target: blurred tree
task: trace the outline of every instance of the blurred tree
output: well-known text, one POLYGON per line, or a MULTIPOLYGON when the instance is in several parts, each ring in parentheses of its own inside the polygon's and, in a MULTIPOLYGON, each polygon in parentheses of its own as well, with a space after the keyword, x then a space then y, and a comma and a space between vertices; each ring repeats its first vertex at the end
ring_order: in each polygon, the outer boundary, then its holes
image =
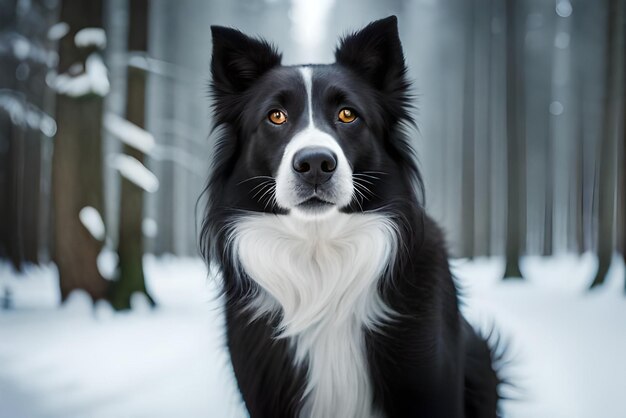
MULTIPOLYGON (((18 159, 14 156, 18 154, 16 149, 20 142, 16 138, 19 127, 14 124, 9 112, 1 111, 0 116, 0 257, 10 260, 16 268, 20 267, 22 259, 20 249, 21 237, 18 233, 18 223, 14 222, 15 216, 19 211, 16 206, 18 201, 17 197, 16 178, 19 172, 17 165, 18 159)), ((16 31, 17 20, 15 0, 0 0, 0 28, 2 28, 0 42, 7 52, 12 50, 10 34, 16 31)), ((0 68, 0 86, 3 96, 8 91, 14 92, 16 88, 15 72, 19 62, 14 54, 3 53, 0 68)))
POLYGON ((598 163, 599 176, 598 181, 598 245, 597 249, 598 267, 596 274, 591 284, 591 288, 603 284, 610 266, 614 249, 614 243, 617 165, 617 143, 620 122, 624 72, 624 50, 626 46, 624 25, 626 21, 624 17, 625 9, 624 0, 608 0, 608 15, 605 70, 606 74, 605 83, 602 133, 598 163))
POLYGON ((466 3, 465 36, 465 50, 463 104, 462 167, 462 182, 461 186, 462 200, 461 218, 462 232, 462 248, 461 255, 471 259, 474 255, 475 223, 475 161, 476 157, 475 152, 475 64, 474 57, 476 53, 475 42, 475 4, 470 0, 466 3))
POLYGON ((524 168, 524 139, 523 125, 524 117, 523 84, 523 67, 520 57, 522 55, 521 44, 518 40, 516 17, 519 13, 519 2, 515 0, 506 0, 505 10, 506 32, 506 63, 505 67, 506 77, 506 124, 507 146, 507 217, 506 240, 506 262, 504 278, 523 278, 519 265, 520 258, 522 254, 522 247, 525 237, 524 209, 525 205, 524 168))
POLYGON ((42 241, 40 222, 41 191, 42 145, 54 129, 54 124, 47 113, 47 92, 45 77, 51 65, 49 45, 47 30, 55 16, 54 3, 36 0, 27 7, 22 3, 10 0, 1 0, 0 5, 0 54, 2 61, 0 73, 0 219, 6 220, 0 227, 0 257, 7 257, 18 270, 24 262, 38 262, 42 241))
POLYGON ((102 146, 101 136, 103 97, 108 91, 108 79, 98 50, 103 47, 103 5, 101 0, 63 0, 59 21, 67 23, 69 31, 59 42, 59 75, 54 82, 57 93, 56 117, 58 129, 55 139, 53 162, 54 232, 54 259, 59 271, 61 294, 64 301, 73 289, 85 289, 94 300, 106 297, 109 282, 103 278, 97 267, 97 260, 104 236, 102 220, 98 218, 103 211, 102 146), (82 209, 87 207, 95 209, 87 211, 93 216, 84 217, 82 223, 79 217, 82 209), (76 36, 78 32, 90 27, 89 31, 82 31, 83 37, 79 40, 76 36))
MULTIPOLYGON (((138 292, 145 294, 153 302, 146 290, 143 269, 143 234, 142 230, 144 190, 123 176, 121 187, 118 253, 119 261, 119 276, 112 286, 110 298, 112 305, 117 309, 130 309, 130 300, 133 293, 138 292)), ((146 82, 147 76, 145 70, 129 65, 127 76, 126 115, 128 121, 141 128, 145 128, 145 110, 146 82)), ((128 49, 130 54, 147 53, 148 37, 148 0, 131 0, 130 5, 128 39, 128 49)), ((124 145, 124 153, 143 163, 144 159, 143 151, 128 145, 124 145)))
POLYGON ((490 144, 492 140, 492 115, 490 101, 493 90, 493 47, 492 20, 494 19, 493 0, 478 0, 474 7, 475 45, 475 77, 476 83, 474 89, 480 94, 475 94, 476 117, 475 128, 475 190, 476 194, 474 198, 475 215, 474 256, 491 256, 491 237, 493 216, 491 208, 491 181, 493 174, 491 160, 492 150, 490 144))

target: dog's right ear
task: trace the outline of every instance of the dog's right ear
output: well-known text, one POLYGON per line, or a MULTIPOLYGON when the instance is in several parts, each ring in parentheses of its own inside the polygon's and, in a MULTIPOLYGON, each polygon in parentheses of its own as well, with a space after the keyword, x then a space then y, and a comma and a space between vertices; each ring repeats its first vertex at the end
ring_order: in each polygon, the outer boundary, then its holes
POLYGON ((266 41, 249 37, 237 30, 220 26, 211 26, 213 45, 211 68, 214 93, 219 94, 232 94, 244 91, 256 80, 267 71, 276 66, 280 65, 282 57, 273 46, 266 41))

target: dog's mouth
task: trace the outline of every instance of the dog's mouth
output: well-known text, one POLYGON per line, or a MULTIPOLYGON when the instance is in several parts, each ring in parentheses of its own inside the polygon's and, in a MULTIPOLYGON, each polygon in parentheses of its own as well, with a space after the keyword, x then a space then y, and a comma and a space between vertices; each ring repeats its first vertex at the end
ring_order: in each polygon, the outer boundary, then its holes
POLYGON ((304 210, 311 211, 317 211, 329 208, 335 205, 334 203, 323 199, 317 196, 313 196, 298 204, 297 207, 304 210))

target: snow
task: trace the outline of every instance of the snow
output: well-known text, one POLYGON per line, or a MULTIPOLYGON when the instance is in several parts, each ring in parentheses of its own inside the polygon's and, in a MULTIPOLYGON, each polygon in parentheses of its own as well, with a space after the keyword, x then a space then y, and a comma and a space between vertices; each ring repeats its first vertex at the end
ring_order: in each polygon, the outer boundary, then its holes
POLYGON ((91 27, 88 28, 83 28, 77 32, 74 38, 74 42, 76 46, 80 48, 84 48, 92 46, 103 50, 106 46, 106 42, 107 40, 105 31, 103 28, 91 27))
POLYGON ((16 37, 13 42, 13 53, 18 60, 24 60, 28 57, 30 50, 30 46, 31 48, 30 42, 26 39, 22 37, 16 37))
POLYGON ((100 241, 104 240, 105 236, 105 226, 102 218, 99 212, 94 208, 90 206, 86 206, 81 209, 79 213, 79 218, 81 222, 89 232, 95 239, 100 241))
POLYGON ((57 41, 64 37, 68 33, 70 29, 69 25, 65 22, 59 22, 50 27, 47 35, 49 40, 53 41, 57 41))
POLYGON ((128 62, 128 66, 140 69, 146 71, 146 72, 151 70, 147 57, 146 57, 142 55, 133 54, 129 56, 128 62))
POLYGON ((135 158, 124 154, 115 154, 109 160, 111 166, 119 171, 121 175, 139 187, 150 193, 156 192, 159 187, 159 182, 156 176, 139 161, 135 158))
POLYGON ((66 95, 72 97, 79 97, 91 94, 95 94, 101 96, 105 96, 110 91, 110 86, 107 73, 107 69, 98 53, 92 53, 87 58, 85 64, 85 72, 79 75, 63 74, 59 74, 51 80, 51 87, 59 94, 66 95))
POLYGON ((558 0, 556 4, 556 6, 555 10, 557 15, 561 17, 565 18, 570 16, 572 12, 572 5, 570 1, 568 0, 558 0))
POLYGON ((142 229, 143 235, 147 237, 152 238, 156 237, 156 236, 158 232, 158 227, 157 222, 153 219, 149 218, 145 218, 142 222, 142 229))
POLYGON ((121 117, 112 113, 107 113, 104 118, 103 123, 106 130, 126 144, 148 155, 155 146, 155 139, 150 133, 140 127, 121 117))
POLYGON ((626 297, 624 293, 624 266, 616 256, 606 285, 590 292, 587 289, 596 270, 596 259, 588 254, 579 259, 573 256, 562 256, 547 259, 527 257, 520 266, 528 280, 500 280, 504 267, 501 260, 458 261, 453 264, 464 294, 464 311, 470 321, 485 330, 493 326, 509 344, 508 357, 512 362, 504 371, 518 387, 507 391, 519 400, 505 402, 507 418, 529 417, 578 418, 596 417, 615 418, 624 417, 623 390, 626 386, 626 333, 623 328, 626 315, 626 297))
POLYGON ((16 310, 0 311, 0 417, 91 417, 245 417, 246 413, 237 390, 224 342, 222 304, 202 262, 196 259, 153 258, 149 256, 144 259, 148 290, 159 306, 150 310, 144 297, 133 294, 131 301, 134 310, 128 312, 114 312, 106 302, 100 302, 93 307, 85 292, 74 292, 62 309, 57 309, 58 295, 36 301, 25 296, 35 284, 26 284, 34 279, 41 292, 48 293, 56 286, 56 274, 54 268, 46 268, 34 273, 28 268, 27 276, 19 276, 0 263, 0 290, 4 281, 10 285, 15 295, 16 310))
POLYGON ((20 126, 26 126, 32 129, 38 130, 51 139, 56 134, 57 126, 55 121, 52 117, 45 113, 35 106, 12 94, 11 90, 6 90, 0 93, 0 110, 4 110, 9 116, 13 124, 20 126))
MULTIPOLYGON (((73 293, 66 304, 58 308, 59 295, 55 267, 28 267, 19 276, 6 264, 0 263, 0 295, 5 287, 11 288, 15 309, 0 312, 0 417, 100 417, 121 416, 144 417, 245 417, 246 413, 237 391, 224 343, 222 303, 214 283, 200 259, 146 256, 144 263, 148 290, 159 306, 151 311, 144 296, 133 295, 131 312, 114 312, 106 302, 98 302, 94 307, 84 292, 73 293)), ((471 322, 486 330, 494 326, 509 345, 507 357, 512 361, 503 371, 518 387, 507 391, 519 399, 502 403, 506 418, 556 418, 623 418, 623 389, 626 385, 626 335, 624 328, 626 301, 623 291, 624 265, 616 259, 606 285, 591 292, 585 291, 595 270, 595 258, 586 255, 582 257, 564 256, 549 259, 530 257, 523 260, 522 269, 527 277, 526 281, 500 281, 504 263, 500 259, 456 260, 451 262, 463 294, 463 310, 471 322)))
POLYGON ((111 280, 115 277, 115 273, 118 265, 119 258, 116 252, 107 245, 105 245, 102 249, 98 255, 97 260, 97 266, 98 270, 102 277, 106 279, 111 280))

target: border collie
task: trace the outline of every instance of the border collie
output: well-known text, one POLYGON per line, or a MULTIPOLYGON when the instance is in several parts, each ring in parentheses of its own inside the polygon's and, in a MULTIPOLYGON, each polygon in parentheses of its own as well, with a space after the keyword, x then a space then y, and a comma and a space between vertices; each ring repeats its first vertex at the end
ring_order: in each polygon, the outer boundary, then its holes
POLYGON ((395 16, 376 21, 341 40, 334 65, 282 66, 280 53, 269 43, 229 28, 213 26, 212 87, 214 122, 220 133, 216 145, 212 171, 207 188, 208 203, 201 233, 201 247, 206 260, 221 272, 226 303, 227 341, 237 382, 251 417, 367 418, 372 417, 496 417, 499 381, 493 366, 493 351, 462 317, 441 231, 422 208, 422 182, 405 128, 412 124, 410 88, 395 16))

